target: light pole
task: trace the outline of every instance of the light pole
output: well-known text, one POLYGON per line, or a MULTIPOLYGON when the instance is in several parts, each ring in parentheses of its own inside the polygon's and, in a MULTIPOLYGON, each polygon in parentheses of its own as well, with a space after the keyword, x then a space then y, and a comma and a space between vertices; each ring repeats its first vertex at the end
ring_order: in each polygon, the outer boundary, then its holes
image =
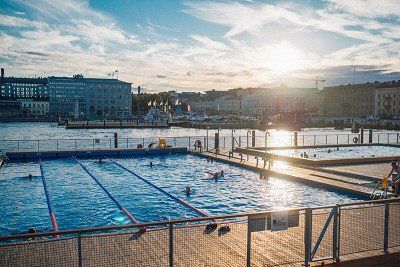
POLYGON ((247 147, 247 161, 249 161, 249 132, 251 135, 251 131, 249 129, 247 132, 247 139, 246 143, 247 147))
POLYGON ((218 127, 217 131, 218 143, 217 141, 218 146, 216 148, 216 155, 218 155, 219 154, 220 142, 219 143, 220 139, 220 132, 221 128, 219 127, 218 127))

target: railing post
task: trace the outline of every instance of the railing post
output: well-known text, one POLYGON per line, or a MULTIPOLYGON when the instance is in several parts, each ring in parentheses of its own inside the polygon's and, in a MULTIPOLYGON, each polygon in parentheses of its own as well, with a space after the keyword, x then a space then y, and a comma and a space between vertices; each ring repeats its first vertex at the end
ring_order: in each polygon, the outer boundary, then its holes
POLYGON ((129 139, 127 137, 126 142, 126 148, 130 147, 129 146, 128 141, 129 143, 129 139))
POLYGON ((316 144, 316 135, 314 135, 314 147, 316 144))
POLYGON ((20 150, 20 141, 18 139, 17 144, 18 150, 20 150))
POLYGON ((328 145, 328 135, 326 133, 326 139, 325 137, 326 141, 326 145, 328 145))
POLYGON ((339 134, 337 134, 337 144, 339 144, 339 134))
POLYGON ((82 251, 81 239, 81 235, 82 234, 78 233, 77 243, 78 257, 78 266, 81 267, 83 266, 82 251))
POLYGON ((247 237, 246 244, 247 242, 246 251, 246 267, 251 267, 251 236, 250 221, 248 216, 247 225, 247 237))
POLYGON ((176 147, 176 137, 174 137, 174 147, 176 147))
POLYGON ((239 136, 239 147, 241 147, 241 136, 239 136))
POLYGON ((41 149, 40 148, 40 140, 38 140, 37 145, 37 150, 41 149))
POLYGON ((59 148, 59 140, 57 138, 56 143, 56 147, 58 151, 59 148))
POLYGON ((169 267, 173 267, 174 263, 174 259, 173 252, 174 252, 173 245, 174 245, 173 238, 173 225, 171 222, 169 225, 169 267))
POLYGON ((339 226, 338 228, 339 209, 337 205, 335 208, 333 220, 333 248, 332 250, 333 254, 332 256, 333 260, 339 259, 338 258, 338 246, 339 238, 338 240, 339 226))
POLYGON ((350 144, 350 135, 348 133, 347 138, 347 144, 350 144))
POLYGON ((378 135, 378 143, 380 143, 380 133, 376 134, 378 135))
POLYGON ((225 150, 225 135, 223 138, 223 147, 225 150))
POLYGON ((92 140, 93 150, 95 147, 95 139, 92 140))
POLYGON ((387 143, 390 143, 389 137, 390 139, 389 134, 390 133, 387 133, 387 143))
POLYGON ((389 230, 388 232, 389 224, 389 209, 390 205, 388 201, 386 201, 385 204, 384 225, 384 238, 383 251, 384 253, 388 253, 388 246, 389 230))
POLYGON ((305 135, 303 133, 302 139, 302 141, 303 147, 305 143, 304 138, 305 140, 305 135))
POLYGON ((309 265, 311 255, 312 237, 312 209, 308 208, 306 208, 305 211, 305 229, 304 236, 305 250, 305 254, 304 263, 306 267, 310 266, 309 265))
POLYGON ((191 146, 189 145, 191 144, 190 141, 190 136, 188 139, 188 148, 190 149, 191 146))
POLYGON ((143 137, 142 139, 142 145, 144 149, 145 145, 145 143, 144 145, 145 141, 143 137))

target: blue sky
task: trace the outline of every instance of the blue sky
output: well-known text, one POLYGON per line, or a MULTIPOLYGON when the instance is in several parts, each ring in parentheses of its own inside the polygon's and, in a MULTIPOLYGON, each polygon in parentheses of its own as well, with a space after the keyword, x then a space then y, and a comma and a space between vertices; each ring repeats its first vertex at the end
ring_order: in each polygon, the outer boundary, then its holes
POLYGON ((262 1, 176 1, 172 0, 134 1, 16 0, 0 0, 0 64, 6 68, 6 75, 21 76, 47 76, 51 75, 68 76, 78 73, 94 77, 105 77, 114 70, 118 70, 119 78, 152 91, 176 90, 181 91, 197 91, 243 87, 275 86, 284 83, 291 86, 306 87, 313 86, 316 75, 326 79, 325 85, 334 85, 352 82, 355 68, 357 82, 400 79, 400 1, 386 0, 262 1))

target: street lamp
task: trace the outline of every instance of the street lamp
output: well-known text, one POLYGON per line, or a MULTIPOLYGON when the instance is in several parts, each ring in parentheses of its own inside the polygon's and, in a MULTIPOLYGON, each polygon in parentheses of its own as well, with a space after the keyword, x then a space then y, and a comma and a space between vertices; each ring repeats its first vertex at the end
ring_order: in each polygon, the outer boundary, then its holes
POLYGON ((265 133, 265 151, 267 151, 268 142, 268 138, 270 135, 270 134, 267 130, 265 133))

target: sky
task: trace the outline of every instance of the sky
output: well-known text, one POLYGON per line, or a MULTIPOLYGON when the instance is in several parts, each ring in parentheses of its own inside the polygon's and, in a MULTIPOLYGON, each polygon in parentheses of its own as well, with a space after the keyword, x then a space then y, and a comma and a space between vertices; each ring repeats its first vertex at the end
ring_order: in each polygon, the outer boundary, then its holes
POLYGON ((221 90, 240 87, 271 87, 283 84, 295 87, 314 87, 317 75, 325 86, 372 81, 400 80, 400 0, 321 0, 239 1, 115 0, 78 1, 72 0, 0 0, 0 65, 6 69, 6 76, 69 76, 80 73, 87 77, 108 78, 116 70, 115 78, 133 83, 133 87, 141 85, 145 92, 168 91, 201 91, 213 89, 221 90))

